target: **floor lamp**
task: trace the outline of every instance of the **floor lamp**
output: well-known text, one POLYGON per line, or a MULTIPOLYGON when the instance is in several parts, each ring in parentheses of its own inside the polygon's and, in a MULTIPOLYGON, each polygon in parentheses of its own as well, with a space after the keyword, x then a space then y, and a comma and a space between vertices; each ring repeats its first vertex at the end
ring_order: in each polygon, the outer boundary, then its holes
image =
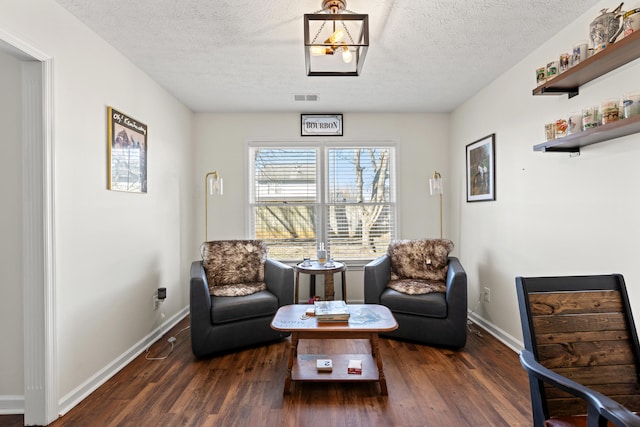
POLYGON ((219 195, 223 195, 223 180, 217 171, 208 172, 205 177, 205 241, 208 241, 208 204, 209 196, 214 194, 219 195))
POLYGON ((430 193, 432 195, 439 194, 440 214, 440 238, 443 239, 443 181, 442 177, 440 173, 434 170, 433 178, 429 179, 430 193))

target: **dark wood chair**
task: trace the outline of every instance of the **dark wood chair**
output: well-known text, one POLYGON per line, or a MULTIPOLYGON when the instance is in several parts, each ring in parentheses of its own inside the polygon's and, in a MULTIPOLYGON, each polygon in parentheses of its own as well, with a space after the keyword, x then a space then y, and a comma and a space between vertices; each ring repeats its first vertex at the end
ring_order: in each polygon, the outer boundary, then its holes
POLYGON ((640 426, 640 417, 635 414, 640 407, 639 344, 623 277, 615 275, 516 278, 517 291, 525 346, 520 355, 521 362, 529 376, 534 426, 640 426))

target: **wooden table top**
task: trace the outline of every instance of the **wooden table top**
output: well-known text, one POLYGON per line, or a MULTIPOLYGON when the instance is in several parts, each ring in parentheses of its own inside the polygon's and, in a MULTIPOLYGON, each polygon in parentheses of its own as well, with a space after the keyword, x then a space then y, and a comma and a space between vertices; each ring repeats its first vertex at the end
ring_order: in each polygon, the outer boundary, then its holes
POLYGON ((294 304, 280 307, 271 323, 271 327, 275 330, 293 332, 373 332, 389 332, 398 328, 397 322, 393 315, 387 307, 381 305, 371 304, 347 304, 350 314, 349 322, 317 322, 316 318, 312 316, 308 317, 305 314, 306 310, 314 305, 304 304, 294 304))

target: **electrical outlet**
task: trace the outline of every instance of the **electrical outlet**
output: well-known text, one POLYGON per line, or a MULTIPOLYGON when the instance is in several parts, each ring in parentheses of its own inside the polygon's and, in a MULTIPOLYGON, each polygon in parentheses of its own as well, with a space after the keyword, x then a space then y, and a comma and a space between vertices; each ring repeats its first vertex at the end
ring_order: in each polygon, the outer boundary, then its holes
POLYGON ((486 287, 484 287, 483 292, 484 295, 483 296, 484 302, 489 303, 490 303, 491 299, 490 288, 486 287))

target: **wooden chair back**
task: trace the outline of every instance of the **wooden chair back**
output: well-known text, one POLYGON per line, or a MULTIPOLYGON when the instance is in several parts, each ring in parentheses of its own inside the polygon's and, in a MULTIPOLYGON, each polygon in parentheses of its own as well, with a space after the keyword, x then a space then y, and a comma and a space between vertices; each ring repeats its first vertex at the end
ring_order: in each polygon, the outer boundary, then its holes
MULTIPOLYGON (((638 374, 639 350, 638 339, 623 278, 620 274, 595 276, 543 277, 530 278, 518 277, 516 280, 525 348, 532 352, 540 364, 561 375, 597 391, 636 412, 640 409, 640 384, 638 374)), ((530 376, 530 383, 535 425, 553 416, 567 416, 587 413, 587 408, 583 400, 578 399, 563 391, 552 387, 530 376)))

